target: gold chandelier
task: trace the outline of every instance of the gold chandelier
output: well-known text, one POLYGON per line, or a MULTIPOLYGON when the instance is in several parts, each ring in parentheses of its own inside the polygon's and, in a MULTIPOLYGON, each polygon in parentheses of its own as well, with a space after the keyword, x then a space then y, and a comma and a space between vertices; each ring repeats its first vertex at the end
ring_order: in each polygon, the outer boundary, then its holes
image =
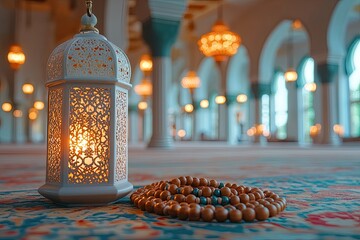
POLYGON ((198 43, 200 51, 207 57, 214 57, 215 61, 224 61, 230 56, 235 55, 241 43, 241 39, 239 35, 233 32, 229 31, 229 28, 225 25, 223 21, 217 20, 213 26, 211 32, 202 35, 198 43))

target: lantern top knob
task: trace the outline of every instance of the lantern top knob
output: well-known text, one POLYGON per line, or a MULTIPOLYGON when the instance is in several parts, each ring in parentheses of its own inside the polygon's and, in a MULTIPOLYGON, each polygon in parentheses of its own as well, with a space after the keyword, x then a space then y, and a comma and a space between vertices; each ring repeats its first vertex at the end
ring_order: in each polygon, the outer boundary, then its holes
POLYGON ((91 31, 99 33, 97 32, 99 32, 97 28, 95 28, 95 26, 97 23, 97 19, 95 15, 93 14, 92 13, 90 17, 88 14, 84 14, 81 19, 81 32, 86 32, 91 31))

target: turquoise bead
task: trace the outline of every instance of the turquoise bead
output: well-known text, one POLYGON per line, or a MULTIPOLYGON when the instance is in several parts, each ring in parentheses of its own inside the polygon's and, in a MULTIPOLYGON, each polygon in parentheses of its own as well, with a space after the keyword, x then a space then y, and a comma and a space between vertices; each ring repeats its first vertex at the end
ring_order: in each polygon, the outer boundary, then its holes
POLYGON ((181 188, 177 188, 176 190, 179 195, 181 192, 181 188))
POLYGON ((215 189, 213 193, 216 197, 220 197, 221 195, 221 191, 219 189, 215 189))
POLYGON ((222 205, 226 205, 229 204, 229 198, 227 196, 223 196, 221 197, 222 199, 222 205))
POLYGON ((194 188, 192 194, 196 196, 197 198, 199 190, 198 188, 194 188))
POLYGON ((206 205, 207 204, 207 200, 206 197, 200 197, 200 204, 206 205))
POLYGON ((214 206, 218 204, 218 200, 216 196, 212 196, 211 199, 212 206, 213 204, 214 206))
POLYGON ((220 183, 218 188, 220 189, 224 187, 225 186, 224 183, 220 183))

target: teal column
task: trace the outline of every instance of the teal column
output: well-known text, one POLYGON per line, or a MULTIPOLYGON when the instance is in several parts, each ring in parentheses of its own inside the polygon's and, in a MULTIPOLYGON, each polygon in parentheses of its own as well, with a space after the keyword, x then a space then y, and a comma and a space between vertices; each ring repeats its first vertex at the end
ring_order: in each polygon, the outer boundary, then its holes
POLYGON ((154 18, 150 18, 143 23, 143 38, 149 46, 153 57, 153 69, 152 73, 153 87, 152 112, 153 116, 152 125, 152 136, 148 145, 148 147, 155 148, 171 148, 173 145, 173 141, 170 135, 169 127, 168 110, 169 85, 171 82, 171 68, 172 68, 170 55, 172 46, 175 42, 177 36, 180 23, 179 21, 173 21, 154 18))
POLYGON ((338 65, 326 62, 324 63, 319 63, 317 66, 318 79, 321 85, 321 101, 322 126, 320 138, 320 144, 338 144, 339 140, 333 130, 333 127, 335 123, 336 115, 336 102, 334 84, 335 80, 338 75, 338 65))

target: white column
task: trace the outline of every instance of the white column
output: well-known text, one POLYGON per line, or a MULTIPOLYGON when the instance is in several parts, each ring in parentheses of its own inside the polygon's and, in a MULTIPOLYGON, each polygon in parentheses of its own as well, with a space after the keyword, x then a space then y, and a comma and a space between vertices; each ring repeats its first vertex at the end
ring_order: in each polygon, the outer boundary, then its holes
POLYGON ((333 127, 335 123, 336 115, 336 111, 334 111, 333 107, 335 106, 336 102, 335 94, 334 83, 329 82, 327 83, 323 83, 322 86, 322 128, 321 143, 324 144, 339 144, 339 140, 337 136, 333 131, 333 127))
MULTIPOLYGON (((259 98, 255 97, 254 100, 254 124, 260 124, 261 122, 261 116, 260 112, 261 106, 260 107, 261 101, 259 98)), ((254 136, 254 143, 260 143, 260 136, 256 134, 254 136)))
POLYGON ((289 82, 291 83, 286 83, 286 85, 288 92, 288 110, 287 131, 287 139, 292 140, 298 140, 298 116, 297 112, 298 108, 297 94, 297 90, 296 83, 294 82, 289 82))
POLYGON ((305 144, 305 138, 304 119, 304 105, 302 89, 300 86, 296 91, 297 99, 297 113, 298 121, 297 125, 298 143, 301 145, 305 144))
POLYGON ((170 57, 155 57, 153 60, 153 78, 153 100, 152 105, 153 119, 152 123, 153 133, 148 147, 164 148, 169 148, 173 147, 173 141, 171 137, 169 132, 168 109, 168 85, 171 79, 171 61, 170 57))

